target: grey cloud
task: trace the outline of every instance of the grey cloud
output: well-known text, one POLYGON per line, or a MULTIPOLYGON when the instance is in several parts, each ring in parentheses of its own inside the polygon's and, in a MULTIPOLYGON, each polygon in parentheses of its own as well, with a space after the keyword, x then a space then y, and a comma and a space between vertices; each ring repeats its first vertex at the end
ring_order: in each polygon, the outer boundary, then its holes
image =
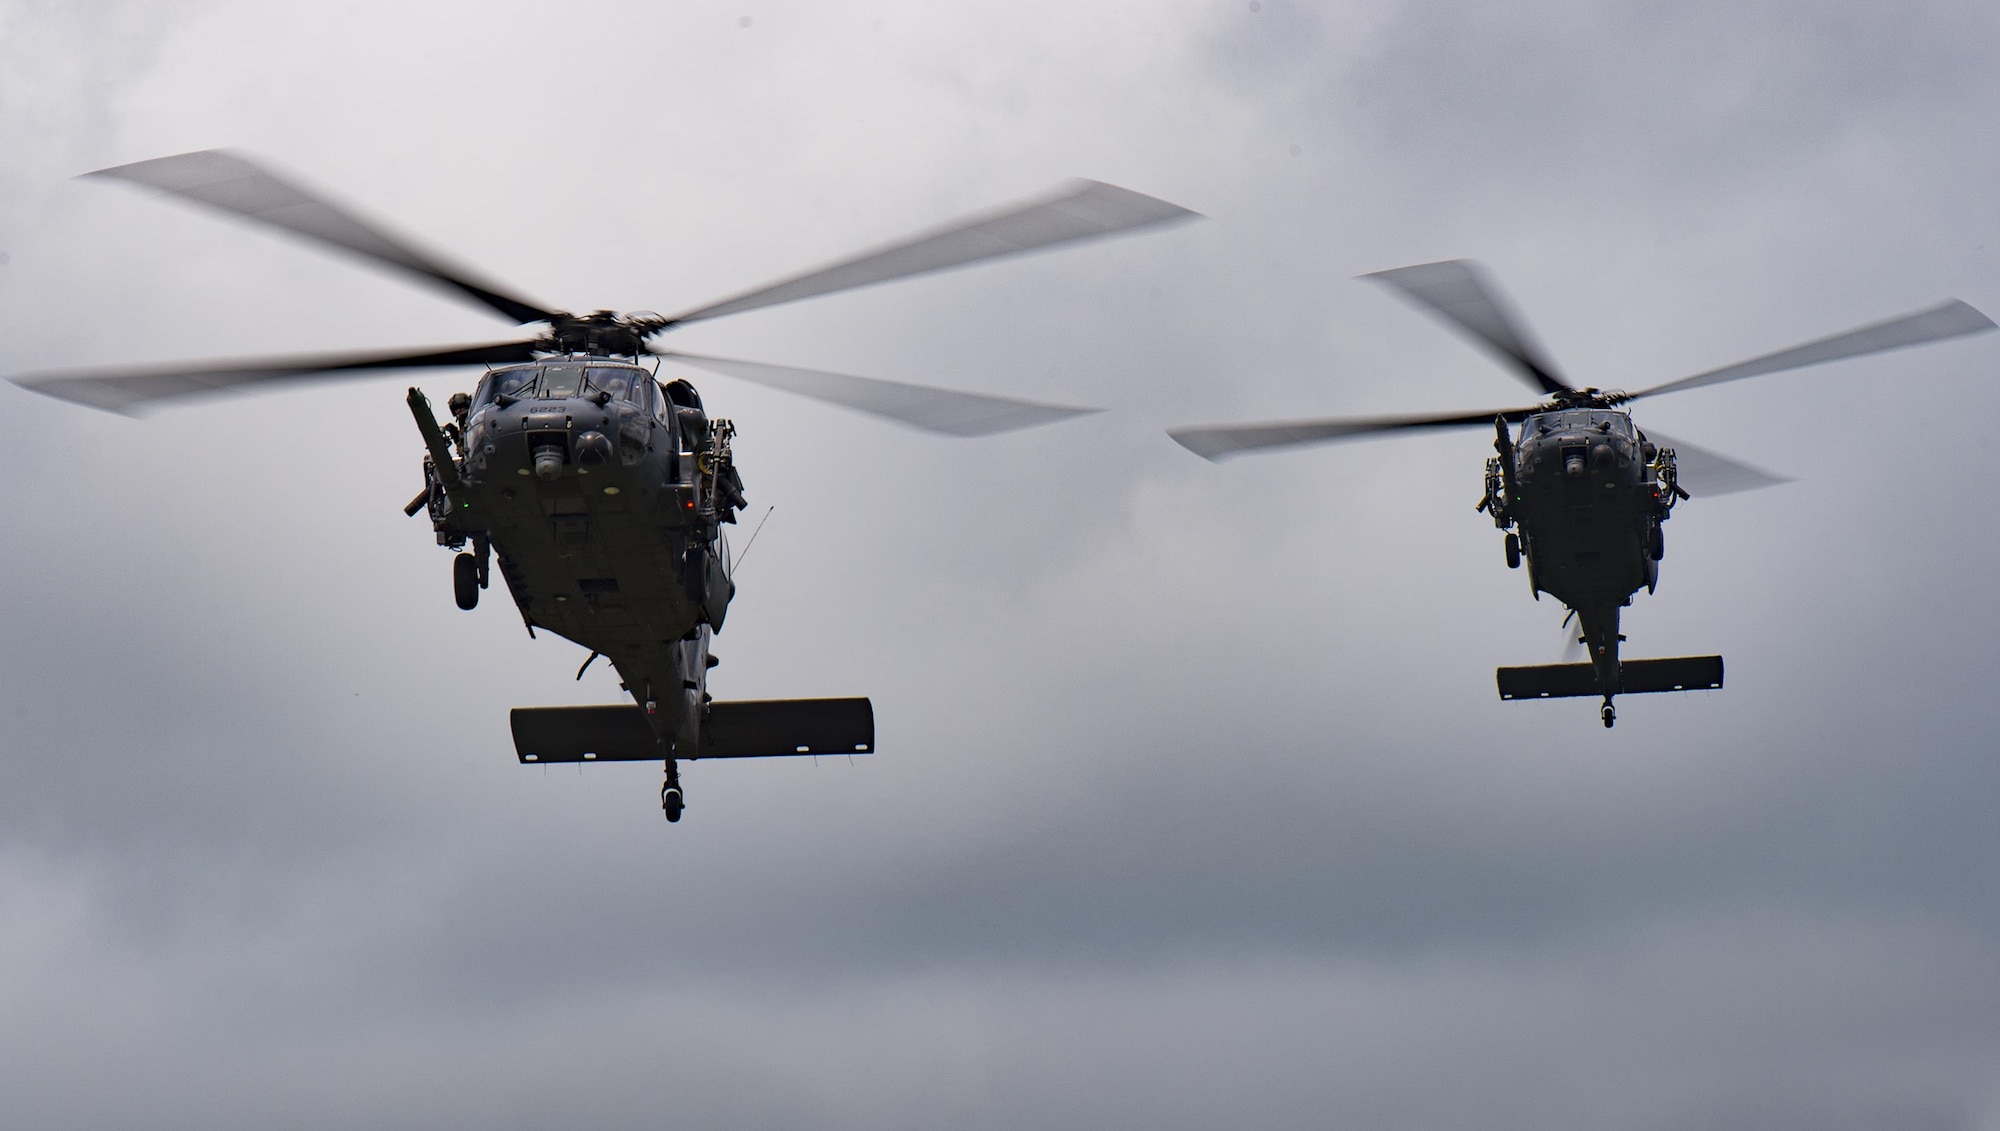
POLYGON ((500 608, 452 609, 444 555, 403 515, 419 452, 394 380, 319 388, 126 422, 10 391, 0 699, 0 1093, 36 1126, 699 1125, 1988 1126, 1995 1117, 1992 680, 1991 343, 1966 342, 1661 399, 1640 420, 1800 482, 1687 507, 1673 522, 1662 590, 1630 611, 1634 654, 1722 651, 1728 691, 1635 699, 1608 735, 1585 707, 1494 702, 1492 667, 1555 659, 1557 608, 1531 602, 1472 503, 1485 441, 1448 435, 1206 465, 1166 441, 1165 426, 1242 417, 1465 409, 1518 393, 1504 371, 1353 275, 1453 255, 1482 257, 1568 374, 1634 388, 1952 296, 2000 312, 1986 240, 1999 185, 1984 136, 2000 93, 1977 55, 1988 17, 1961 7, 1313 7, 1235 4, 592 10, 625 32, 551 82, 536 44, 558 34, 531 5, 109 13, 115 44, 53 7, 8 12, 60 125, 0 182, 0 360, 18 368, 469 339, 492 328, 476 313, 297 246, 64 176, 87 167, 221 143, 258 151, 531 295, 673 309, 1076 174, 1126 185, 1209 213, 1206 224, 687 330, 685 348, 1116 411, 1019 435, 952 443, 707 376, 703 395, 736 418, 753 506, 776 505, 719 644, 721 695, 873 694, 883 752, 848 762, 691 766, 689 820, 664 827, 645 766, 530 770, 511 764, 508 706, 610 700, 616 687, 500 608))

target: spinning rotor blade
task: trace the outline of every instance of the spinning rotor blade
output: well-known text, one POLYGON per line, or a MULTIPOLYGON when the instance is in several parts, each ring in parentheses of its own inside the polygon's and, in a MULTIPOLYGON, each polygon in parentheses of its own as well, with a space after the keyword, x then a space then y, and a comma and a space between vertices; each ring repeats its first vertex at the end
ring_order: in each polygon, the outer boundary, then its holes
POLYGON ((1081 181, 1057 194, 961 221, 669 318, 668 325, 702 320, 778 304, 1173 221, 1199 217, 1195 212, 1136 192, 1094 181, 1081 181))
POLYGON ((1361 277, 1381 280, 1470 333, 1512 363, 1527 382, 1548 395, 1571 387, 1541 357, 1517 322, 1510 317, 1498 294, 1472 261, 1450 260, 1372 273, 1361 277))
POLYGON ((1657 446, 1674 449, 1676 458, 1677 481, 1691 497, 1708 498, 1779 485, 1796 481, 1730 459, 1714 452, 1685 443, 1649 428, 1642 431, 1657 446))
POLYGON ((1561 663, 1575 663, 1583 660, 1585 649, 1580 626, 1576 625, 1574 611, 1570 610, 1566 614, 1560 626, 1562 640, 1561 663))
POLYGON ((208 150, 170 156, 99 170, 85 175, 129 181, 314 239, 390 265, 453 289, 521 324, 550 321, 554 313, 505 294, 469 272, 421 251, 228 150, 208 150))
POLYGON ((963 437, 983 436, 1040 425, 1103 410, 1045 404, 827 372, 670 351, 655 351, 656 356, 895 420, 931 432, 963 437))
POLYGON ((62 371, 14 378, 14 383, 32 391, 96 408, 134 416, 157 402, 237 391, 254 384, 380 370, 531 361, 540 343, 514 342, 467 346, 420 353, 328 354, 134 369, 62 371))
POLYGON ((1995 322, 1971 306, 1954 298, 1936 306, 1721 368, 1659 385, 1628 395, 1628 400, 1757 376, 1981 332, 1995 328, 1995 322))
POLYGON ((1496 416, 1515 423, 1540 409, 1525 408, 1443 416, 1409 416, 1289 421, 1176 429, 1169 431, 1170 437, 1187 449, 1212 462, 1234 455, 1274 448, 1320 443, 1390 432, 1463 427, 1492 426, 1496 416))

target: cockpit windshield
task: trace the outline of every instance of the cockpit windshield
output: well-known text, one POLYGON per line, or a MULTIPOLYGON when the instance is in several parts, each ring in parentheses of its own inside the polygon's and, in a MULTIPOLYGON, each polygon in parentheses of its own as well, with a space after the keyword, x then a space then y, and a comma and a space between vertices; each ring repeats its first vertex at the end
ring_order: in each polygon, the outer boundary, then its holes
POLYGON ((613 398, 646 407, 650 402, 649 393, 650 376, 645 370, 628 366, 615 367, 552 364, 508 368, 492 371, 479 388, 475 402, 484 406, 503 396, 515 401, 533 397, 556 399, 607 393, 613 398))
POLYGON ((516 400, 531 395, 539 370, 532 365, 492 371, 477 392, 476 403, 483 405, 492 402, 495 398, 503 395, 516 400))
POLYGON ((608 392, 613 398, 630 402, 638 402, 639 398, 634 395, 634 389, 647 374, 642 370, 625 367, 592 367, 585 372, 590 390, 608 392))
POLYGON ((543 367, 540 396, 546 399, 556 399, 572 397, 579 395, 583 374, 582 367, 573 365, 548 365, 543 367))
POLYGON ((1612 434, 1628 440, 1634 437, 1633 425, 1629 416, 1620 411, 1599 409, 1561 409, 1533 415, 1524 427, 1524 436, 1530 431, 1542 434, 1554 432, 1595 432, 1612 434))

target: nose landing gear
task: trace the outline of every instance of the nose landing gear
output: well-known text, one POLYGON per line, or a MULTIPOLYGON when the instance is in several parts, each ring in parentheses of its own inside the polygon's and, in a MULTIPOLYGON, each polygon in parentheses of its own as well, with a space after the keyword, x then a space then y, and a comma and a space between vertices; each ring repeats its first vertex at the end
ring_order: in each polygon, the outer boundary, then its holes
POLYGON ((469 611, 477 607, 480 591, 488 586, 491 549, 489 541, 482 534, 473 537, 474 550, 459 553, 454 559, 453 581, 456 603, 460 609, 469 611))
POLYGON ((1600 714, 1604 728, 1612 728, 1616 720, 1616 712, 1611 702, 1608 698, 1600 707, 1600 714))
POLYGON ((462 610, 471 610, 478 606, 480 583, 477 557, 473 553, 465 552, 457 555, 454 559, 453 581, 456 604, 462 610))

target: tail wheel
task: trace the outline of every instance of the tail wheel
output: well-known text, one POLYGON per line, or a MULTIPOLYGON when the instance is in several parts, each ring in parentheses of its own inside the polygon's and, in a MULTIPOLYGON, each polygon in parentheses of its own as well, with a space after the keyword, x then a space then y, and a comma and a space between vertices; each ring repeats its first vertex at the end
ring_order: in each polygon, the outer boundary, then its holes
POLYGON ((466 552, 458 554, 454 560, 453 580, 455 597, 458 607, 463 610, 472 610, 478 605, 480 586, 478 562, 474 554, 466 552))

